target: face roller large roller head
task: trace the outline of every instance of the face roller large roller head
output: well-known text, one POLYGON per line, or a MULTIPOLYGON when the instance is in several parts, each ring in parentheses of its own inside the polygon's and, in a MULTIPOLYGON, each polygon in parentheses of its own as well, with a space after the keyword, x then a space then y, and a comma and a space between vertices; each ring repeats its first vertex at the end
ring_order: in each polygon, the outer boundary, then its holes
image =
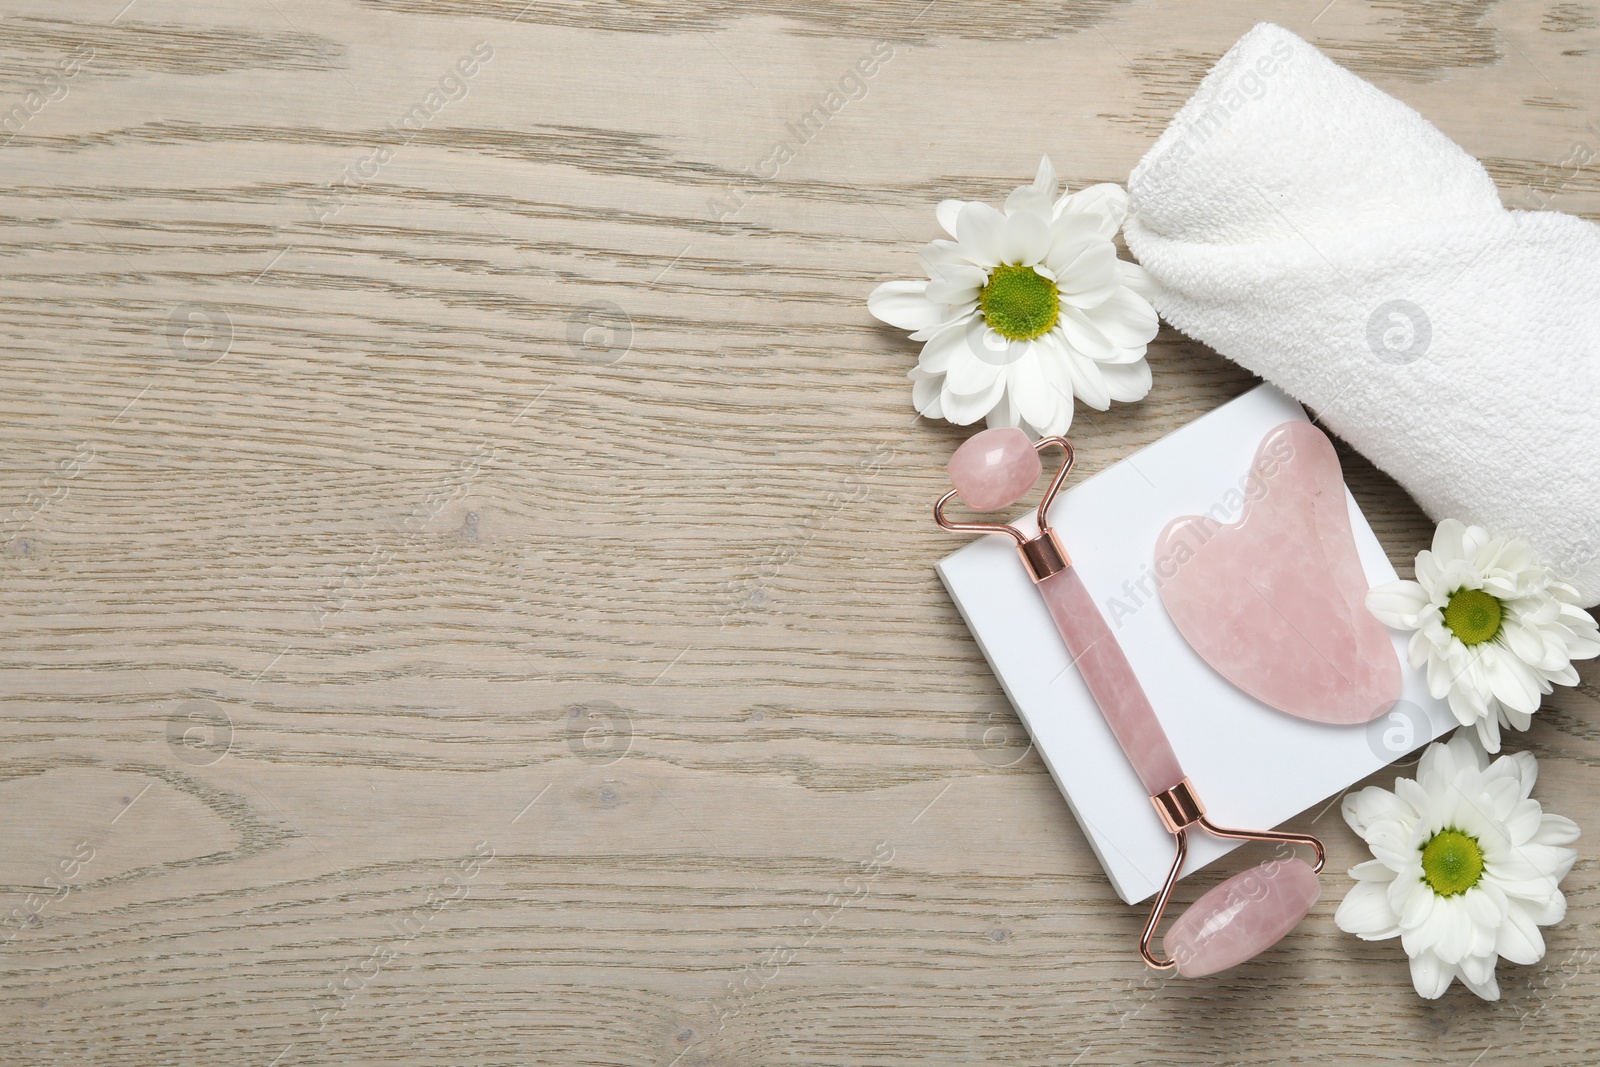
POLYGON ((1149 795, 1159 818, 1175 839, 1175 858, 1140 938, 1139 953, 1151 967, 1193 978, 1233 967, 1272 946, 1301 920, 1320 895, 1317 874, 1326 862, 1322 843, 1310 835, 1222 828, 1212 823, 1182 770, 1159 721, 1129 663, 1048 522, 1047 512, 1073 463, 1073 448, 1064 437, 1047 437, 1033 444, 1020 429, 994 428, 975 435, 959 448, 947 467, 954 487, 935 504, 935 520, 947 530, 1005 534, 1015 539, 1021 560, 1039 591, 1083 679, 1149 795), (1273 859, 1234 876, 1208 891, 1173 924, 1162 941, 1169 957, 1157 957, 1151 945, 1184 863, 1190 829, 1199 829, 1219 837, 1307 845, 1317 854, 1314 867, 1297 858, 1273 859), (1043 469, 1039 453, 1049 447, 1061 447, 1065 458, 1037 509, 1039 533, 1031 537, 1007 524, 951 522, 943 512, 957 495, 973 511, 993 511, 1013 505, 1033 487, 1043 469))

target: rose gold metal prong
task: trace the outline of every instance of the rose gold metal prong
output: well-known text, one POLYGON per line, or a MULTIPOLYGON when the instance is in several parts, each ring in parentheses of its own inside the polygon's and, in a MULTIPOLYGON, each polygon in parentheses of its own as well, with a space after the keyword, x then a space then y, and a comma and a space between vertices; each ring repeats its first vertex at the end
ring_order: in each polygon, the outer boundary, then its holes
POLYGON ((1075 451, 1069 440, 1063 436, 1052 436, 1039 439, 1034 445, 1035 451, 1041 453, 1046 447, 1059 446, 1064 451, 1064 461, 1047 489, 1036 510, 1036 520, 1041 532, 1049 530, 1047 512, 1059 492, 1066 477, 1075 464, 1075 451))
POLYGON ((1313 867, 1314 872, 1320 873, 1326 864, 1326 854, 1324 845, 1319 839, 1312 835, 1273 831, 1251 831, 1219 827, 1202 814, 1196 821, 1198 825, 1212 835, 1222 838, 1268 842, 1277 842, 1306 845, 1314 850, 1316 857, 1316 862, 1313 867))
POLYGON ((1174 889, 1187 855, 1187 829, 1180 829, 1174 833, 1175 847, 1175 857, 1166 879, 1156 898, 1139 942, 1139 954, 1151 968, 1161 972, 1173 971, 1177 966, 1176 959, 1161 959, 1154 954, 1152 947, 1154 936, 1174 889))
POLYGON ((1022 532, 1007 524, 985 523, 962 523, 951 521, 945 517, 943 509, 953 499, 957 497, 959 490, 951 489, 937 500, 934 507, 934 516, 938 525, 944 529, 959 532, 1004 533, 1015 539, 1019 546, 1025 544, 1028 539, 1022 532))
POLYGON ((934 518, 941 528, 955 532, 1002 533, 1014 538, 1027 571, 1035 583, 1071 566, 1071 562, 1059 538, 1048 524, 1047 513, 1074 464, 1075 454, 1071 443, 1063 436, 1041 438, 1033 447, 1037 453, 1048 447, 1059 446, 1064 452, 1064 462, 1054 476, 1036 510, 1039 533, 1030 537, 1009 524, 965 522, 955 522, 945 516, 944 509, 958 494, 957 490, 949 490, 937 500, 934 507, 934 518))

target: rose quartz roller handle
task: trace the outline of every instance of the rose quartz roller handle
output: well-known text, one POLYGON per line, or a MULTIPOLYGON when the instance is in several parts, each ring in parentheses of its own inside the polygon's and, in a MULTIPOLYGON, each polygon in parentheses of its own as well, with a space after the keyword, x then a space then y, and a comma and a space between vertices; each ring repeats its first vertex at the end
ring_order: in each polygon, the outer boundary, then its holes
POLYGON ((1120 646, 1074 568, 1069 567, 1036 583, 1083 679, 1147 791, 1152 796, 1170 790, 1185 777, 1157 717, 1120 646))
MULTIPOLYGON (((1100 709, 1149 794, 1154 796, 1175 787, 1184 777, 1162 727, 1123 652, 1077 574, 1062 554, 1051 568, 1061 568, 1041 579, 1035 570, 1036 583, 1075 663, 1100 709)), ((1035 446, 1019 429, 995 427, 973 436, 956 451, 947 468, 956 493, 973 510, 992 511, 1016 503, 1035 483, 1042 469, 1035 446)), ((940 517, 941 524, 951 529, 987 530, 993 527, 952 524, 940 517)), ((1039 508, 1041 526, 1051 496, 1039 508)), ((1006 530, 1021 541, 1022 535, 1007 526, 1006 530)), ((1059 474, 1051 492, 1060 482, 1059 474)))

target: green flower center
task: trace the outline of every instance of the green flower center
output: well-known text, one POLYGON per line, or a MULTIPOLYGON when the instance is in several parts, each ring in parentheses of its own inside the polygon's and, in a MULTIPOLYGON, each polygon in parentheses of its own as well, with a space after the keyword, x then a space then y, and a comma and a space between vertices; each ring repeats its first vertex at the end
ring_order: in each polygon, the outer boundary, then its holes
POLYGON ((1497 598, 1479 589, 1462 588, 1452 594, 1443 612, 1445 626, 1465 645, 1473 646, 1493 639, 1499 632, 1503 615, 1501 603, 1497 598))
POLYGON ((1012 341, 1030 340, 1046 334, 1056 323, 1059 315, 1059 295, 1055 284, 1029 266, 1002 264, 992 269, 989 281, 980 292, 979 305, 988 325, 1001 335, 1012 341))
POLYGON ((1464 892, 1480 882, 1484 868, 1483 854, 1478 842, 1474 837, 1453 828, 1447 828, 1435 834, 1422 848, 1423 879, 1438 896, 1450 897, 1464 892))

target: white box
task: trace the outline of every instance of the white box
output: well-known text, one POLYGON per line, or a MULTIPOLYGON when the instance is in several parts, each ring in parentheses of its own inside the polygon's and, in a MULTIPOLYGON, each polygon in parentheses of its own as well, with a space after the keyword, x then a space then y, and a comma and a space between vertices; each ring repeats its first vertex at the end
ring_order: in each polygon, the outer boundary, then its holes
MULTIPOLYGON (((1209 815, 1218 825, 1267 830, 1326 800, 1457 724, 1446 703, 1429 696, 1424 675, 1405 663, 1405 633, 1393 634, 1404 677, 1401 699, 1389 713, 1365 726, 1336 726, 1305 721, 1273 709, 1232 686, 1190 648, 1161 605, 1153 577, 1155 539, 1168 522, 1180 515, 1210 513, 1230 523, 1239 517, 1239 489, 1264 435, 1285 421, 1306 419, 1298 404, 1271 386, 1261 385, 1081 483, 1068 482, 1049 515, 1083 581, 1120 641, 1209 815)), ((1120 896, 1131 905, 1152 895, 1164 880, 1173 858, 1173 842, 1075 669, 1048 613, 1007 536, 982 536, 937 564, 938 571, 1120 896)), ((1369 582, 1375 585, 1397 577, 1376 537, 1347 490, 1357 551, 1369 582)), ((1198 870, 1238 845, 1195 832, 1184 874, 1198 870)), ((1034 533, 1031 512, 1014 523, 1034 533)), ((1047 472, 1061 453, 1050 449, 1044 456, 1047 472)))

